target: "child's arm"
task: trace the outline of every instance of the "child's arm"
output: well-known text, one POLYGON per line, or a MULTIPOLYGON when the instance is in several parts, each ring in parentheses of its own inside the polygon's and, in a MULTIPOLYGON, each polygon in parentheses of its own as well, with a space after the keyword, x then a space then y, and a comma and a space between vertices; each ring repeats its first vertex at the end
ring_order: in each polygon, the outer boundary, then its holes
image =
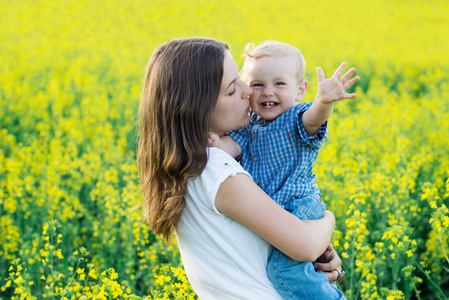
POLYGON ((360 79, 359 76, 349 79, 355 71, 353 67, 342 76, 341 75, 347 63, 342 63, 331 78, 326 79, 323 70, 319 67, 317 67, 318 83, 318 91, 315 100, 309 109, 303 113, 303 124, 308 136, 312 136, 317 133, 320 127, 331 115, 333 108, 334 102, 344 99, 350 99, 356 97, 355 93, 350 94, 345 92, 345 91, 360 79))
POLYGON ((242 150, 239 144, 232 139, 232 138, 228 136, 224 136, 220 137, 216 134, 210 131, 209 136, 209 146, 218 148, 226 152, 234 158, 238 157, 241 154, 242 150))

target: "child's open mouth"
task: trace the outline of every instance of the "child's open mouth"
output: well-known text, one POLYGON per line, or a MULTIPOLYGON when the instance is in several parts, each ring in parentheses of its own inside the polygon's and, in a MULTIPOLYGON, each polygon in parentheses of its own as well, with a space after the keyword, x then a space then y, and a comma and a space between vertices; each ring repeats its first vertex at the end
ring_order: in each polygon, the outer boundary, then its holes
POLYGON ((273 102, 264 102, 266 103, 261 103, 261 106, 265 108, 272 108, 277 106, 280 104, 273 102))

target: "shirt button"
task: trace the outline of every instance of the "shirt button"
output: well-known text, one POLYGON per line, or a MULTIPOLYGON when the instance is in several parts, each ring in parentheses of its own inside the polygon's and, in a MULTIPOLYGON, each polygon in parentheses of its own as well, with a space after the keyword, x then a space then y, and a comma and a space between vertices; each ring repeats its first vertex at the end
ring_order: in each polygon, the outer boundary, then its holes
POLYGON ((255 155, 253 158, 254 163, 255 162, 257 161, 257 157, 255 155))
POLYGON ((254 131, 252 134, 253 139, 254 138, 256 137, 256 133, 254 131))

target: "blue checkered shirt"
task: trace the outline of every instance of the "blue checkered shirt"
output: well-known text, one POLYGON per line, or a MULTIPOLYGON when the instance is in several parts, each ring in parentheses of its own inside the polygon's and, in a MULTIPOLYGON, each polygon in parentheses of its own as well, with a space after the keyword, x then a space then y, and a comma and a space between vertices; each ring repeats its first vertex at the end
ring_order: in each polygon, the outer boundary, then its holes
POLYGON ((313 104, 309 102, 296 105, 273 121, 266 121, 258 116, 251 112, 251 119, 249 125, 228 133, 242 148, 241 163, 245 170, 251 174, 255 182, 272 198, 283 207, 293 196, 299 198, 319 190, 315 184, 316 176, 313 172, 313 166, 319 151, 327 136, 327 121, 322 124, 317 134, 309 138, 302 123, 302 114, 313 104))

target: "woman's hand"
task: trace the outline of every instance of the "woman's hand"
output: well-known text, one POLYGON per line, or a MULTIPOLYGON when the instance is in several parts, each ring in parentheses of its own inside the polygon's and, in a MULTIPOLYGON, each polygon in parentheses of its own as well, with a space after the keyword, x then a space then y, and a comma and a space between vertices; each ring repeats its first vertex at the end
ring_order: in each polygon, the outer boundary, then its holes
POLYGON ((342 281, 344 277, 344 273, 338 273, 343 271, 341 267, 342 263, 340 258, 334 249, 332 244, 329 244, 326 250, 317 260, 314 264, 315 270, 318 272, 323 272, 328 278, 330 284, 338 280, 342 281), (342 274, 339 279, 339 274, 342 274))

